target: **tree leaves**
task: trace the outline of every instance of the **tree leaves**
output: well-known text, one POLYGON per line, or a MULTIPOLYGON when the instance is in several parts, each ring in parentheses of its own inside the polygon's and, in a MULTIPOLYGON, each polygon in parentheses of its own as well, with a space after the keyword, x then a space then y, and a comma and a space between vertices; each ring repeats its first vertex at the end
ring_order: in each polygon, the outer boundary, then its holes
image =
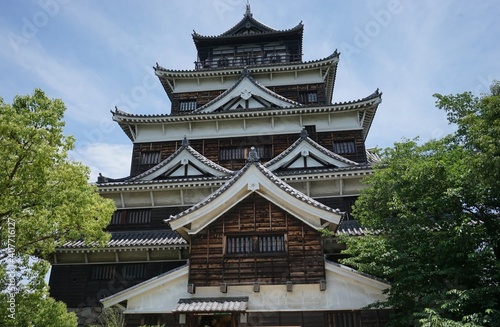
POLYGON ((103 245, 109 238, 109 234, 104 231, 115 209, 113 201, 102 198, 98 193, 96 187, 88 184, 89 169, 81 164, 70 160, 67 154, 73 147, 74 138, 63 135, 64 122, 63 118, 65 107, 61 100, 50 99, 38 88, 32 95, 18 96, 14 99, 12 105, 5 104, 0 97, 0 188, 0 278, 2 289, 12 290, 0 294, 2 305, 8 304, 5 298, 15 294, 16 316, 14 320, 4 316, 0 324, 12 326, 76 326, 76 316, 66 313, 65 305, 50 298, 44 279, 49 264, 45 260, 57 247, 66 241, 83 239, 90 244, 103 245), (33 262, 32 256, 39 258, 33 262))
MULTIPOLYGON (((365 182, 370 186, 362 192, 354 207, 353 214, 364 226, 380 232, 376 235, 365 238, 346 238, 348 259, 343 262, 361 270, 388 279, 392 284, 386 303, 380 304, 394 309, 392 326, 411 325, 446 326, 494 326, 500 324, 500 263, 500 216, 500 96, 495 93, 478 98, 467 92, 462 94, 446 96, 436 95, 438 107, 447 111, 449 122, 457 125, 457 132, 441 139, 418 144, 418 140, 404 140, 381 152, 383 162, 365 182)), ((492 90, 499 88, 497 81, 492 90)))

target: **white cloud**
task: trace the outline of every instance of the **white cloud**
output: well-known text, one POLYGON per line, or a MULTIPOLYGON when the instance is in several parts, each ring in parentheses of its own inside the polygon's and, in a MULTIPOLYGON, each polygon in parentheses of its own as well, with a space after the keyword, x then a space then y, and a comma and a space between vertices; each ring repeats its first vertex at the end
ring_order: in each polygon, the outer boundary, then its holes
POLYGON ((73 160, 82 162, 91 169, 90 180, 92 182, 96 181, 100 172, 105 177, 117 178, 129 176, 130 172, 130 168, 132 149, 131 145, 100 143, 93 143, 76 149, 70 153, 70 156, 73 160))

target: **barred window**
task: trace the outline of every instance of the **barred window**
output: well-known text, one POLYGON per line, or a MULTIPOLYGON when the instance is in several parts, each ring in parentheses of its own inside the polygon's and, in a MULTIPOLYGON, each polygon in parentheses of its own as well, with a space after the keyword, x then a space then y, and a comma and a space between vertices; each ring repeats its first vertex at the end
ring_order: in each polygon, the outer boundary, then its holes
POLYGON ((149 151, 147 152, 141 152, 140 157, 140 164, 149 165, 156 164, 160 162, 160 152, 158 151, 153 151, 155 152, 149 151))
POLYGON ((128 224, 149 224, 151 221, 151 209, 144 209, 142 210, 119 210, 115 211, 113 215, 110 223, 111 225, 128 224))
POLYGON ((318 103, 318 95, 317 91, 308 91, 306 92, 300 92, 299 95, 299 101, 304 104, 317 103, 318 103))
POLYGON ((91 268, 91 278, 94 280, 107 280, 114 279, 114 278, 116 274, 116 266, 112 265, 93 265, 91 268))
POLYGON ((226 237, 226 254, 247 254, 258 253, 262 254, 269 253, 281 253, 286 251, 285 244, 285 236, 281 234, 282 235, 270 235, 248 236, 230 236, 226 237))
POLYGON ((146 276, 146 265, 144 264, 132 264, 130 265, 122 266, 121 273, 122 278, 127 279, 144 279, 146 276))
MULTIPOLYGON (((219 160, 223 161, 226 160, 243 160, 247 158, 250 150, 250 147, 243 146, 245 147, 224 147, 219 149, 219 160)), ((255 146, 255 149, 260 158, 268 159, 272 158, 272 145, 261 145, 259 146, 255 146)))
POLYGON ((179 111, 183 112, 187 112, 195 110, 197 106, 197 101, 195 100, 191 100, 191 99, 189 100, 180 100, 180 102, 179 111))
POLYGON ((334 142, 333 147, 333 152, 337 153, 338 154, 351 154, 356 153, 356 145, 354 140, 348 140, 346 141, 338 141, 334 142))
POLYGON ((92 265, 91 270, 91 276, 92 280, 111 280, 117 278, 121 278, 129 280, 136 279, 144 279, 146 276, 146 264, 130 264, 128 265, 92 265))

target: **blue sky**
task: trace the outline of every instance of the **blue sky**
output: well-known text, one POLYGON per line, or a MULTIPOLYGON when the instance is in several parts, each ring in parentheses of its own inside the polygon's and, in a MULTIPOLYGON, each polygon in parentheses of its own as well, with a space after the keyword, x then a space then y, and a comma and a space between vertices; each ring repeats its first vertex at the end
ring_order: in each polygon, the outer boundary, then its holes
MULTIPOLYGON (((191 35, 193 30, 204 35, 217 35, 227 30, 240 20, 245 10, 246 0, 106 0, 49 0, 27 1, 2 1, 0 11, 0 96, 10 104, 15 95, 32 93, 34 88, 42 88, 50 97, 62 99, 67 106, 66 132, 76 137, 76 148, 71 155, 92 169, 90 180, 94 182, 98 173, 112 177, 128 176, 132 143, 111 119, 110 110, 117 106, 126 112, 156 114, 169 112, 171 104, 151 68, 157 63, 169 69, 193 69, 196 54, 191 35)), ((445 113, 435 108, 434 93, 449 94, 471 91, 478 95, 487 91, 492 81, 500 78, 500 5, 499 1, 433 0, 310 0, 306 1, 276 0, 250 0, 253 17, 275 29, 287 29, 304 22, 303 60, 322 59, 337 49, 341 52, 333 102, 349 101, 365 97, 379 88, 384 94, 367 141, 367 147, 388 147, 404 138, 420 137, 422 141, 442 136, 454 129, 447 124, 445 113)))

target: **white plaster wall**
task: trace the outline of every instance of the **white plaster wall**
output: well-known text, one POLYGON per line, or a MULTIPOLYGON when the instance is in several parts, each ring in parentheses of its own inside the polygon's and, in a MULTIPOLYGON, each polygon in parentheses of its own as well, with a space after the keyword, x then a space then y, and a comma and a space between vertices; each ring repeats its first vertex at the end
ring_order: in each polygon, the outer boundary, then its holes
POLYGON ((257 135, 269 135, 279 133, 300 133, 301 129, 306 125, 315 125, 317 131, 347 130, 360 129, 361 127, 358 121, 357 112, 353 111, 352 112, 332 113, 321 113, 297 115, 277 116, 273 118, 267 117, 245 118, 245 124, 241 118, 236 119, 224 118, 217 121, 213 120, 207 121, 200 121, 188 123, 184 122, 180 122, 160 124, 138 124, 135 142, 147 142, 181 140, 185 136, 189 139, 207 139, 225 137, 252 136, 257 135))
POLYGON ((152 289, 129 298, 126 313, 137 313, 170 312, 181 298, 192 298, 215 297, 219 298, 249 296, 248 311, 275 311, 308 310, 356 310, 364 307, 376 301, 386 299, 381 291, 389 285, 364 277, 355 273, 338 273, 331 270, 326 271, 327 289, 320 292, 319 284, 311 284, 293 285, 293 292, 287 292, 285 285, 260 285, 260 292, 253 292, 253 286, 249 285, 243 286, 234 286, 228 285, 228 293, 221 293, 219 287, 197 287, 195 294, 187 294, 187 274, 152 289))

